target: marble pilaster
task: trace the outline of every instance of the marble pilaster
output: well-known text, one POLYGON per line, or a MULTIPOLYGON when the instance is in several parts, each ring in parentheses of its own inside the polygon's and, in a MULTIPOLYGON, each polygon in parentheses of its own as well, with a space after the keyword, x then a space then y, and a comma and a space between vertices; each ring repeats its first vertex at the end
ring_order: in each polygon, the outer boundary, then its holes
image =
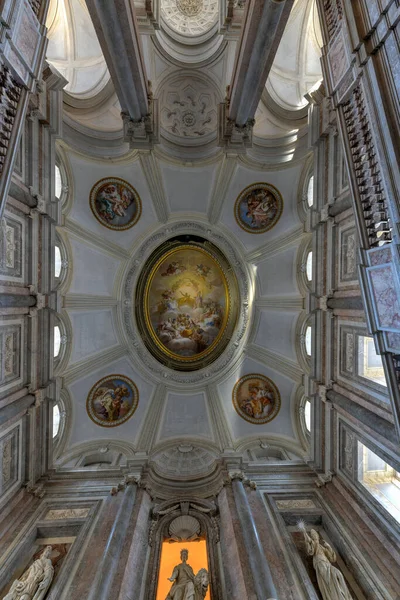
POLYGON ((265 555, 255 524, 243 482, 241 478, 234 476, 232 480, 233 493, 238 514, 245 546, 253 577, 254 584, 258 600, 273 600, 277 599, 277 592, 272 577, 271 570, 265 555))
POLYGON ((125 541, 126 533, 136 499, 137 489, 137 478, 126 477, 126 486, 123 492, 123 497, 121 502, 101 559, 97 567, 96 575, 90 589, 88 600, 109 600, 114 582, 114 577, 118 567, 119 560, 125 541))

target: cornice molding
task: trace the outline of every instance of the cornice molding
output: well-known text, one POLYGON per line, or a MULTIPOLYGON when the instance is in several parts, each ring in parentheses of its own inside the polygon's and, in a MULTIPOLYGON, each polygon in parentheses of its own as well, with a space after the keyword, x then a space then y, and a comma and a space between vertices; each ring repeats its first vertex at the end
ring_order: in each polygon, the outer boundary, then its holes
POLYGON ((81 309, 86 309, 84 310, 92 309, 94 310, 100 308, 110 308, 117 305, 118 299, 113 297, 105 296, 90 295, 78 294, 68 294, 64 297, 64 301, 63 308, 72 310, 81 309))
POLYGON ((249 252, 245 257, 248 262, 253 263, 261 262, 262 260, 276 255, 282 252, 288 248, 301 242, 304 235, 304 226, 301 224, 290 231, 281 235, 279 239, 274 239, 267 242, 261 246, 249 252))
POLYGON ((169 214, 169 209, 166 192, 164 186, 162 174, 159 163, 156 159, 153 151, 139 151, 139 158, 142 169, 149 187, 156 215, 160 222, 164 223, 168 220, 169 214))
POLYGON ((287 312, 288 311, 293 312, 300 311, 304 309, 304 299, 300 296, 268 296, 266 297, 262 297, 257 299, 254 304, 256 308, 262 309, 267 309, 277 311, 287 312))
POLYGON ((128 350, 126 346, 118 345, 103 352, 92 355, 89 358, 69 367, 62 376, 64 381, 64 386, 69 385, 75 380, 81 378, 109 365, 111 363, 128 354, 128 350))
POLYGON ((291 360, 283 356, 254 344, 249 344, 245 349, 245 354, 249 357, 254 359, 277 371, 283 375, 291 379, 297 383, 301 383, 304 373, 298 364, 291 360))
POLYGON ((65 216, 64 221, 64 227, 67 232, 82 242, 99 250, 108 255, 121 260, 126 260, 130 256, 129 252, 118 245, 111 242, 106 238, 91 232, 82 226, 65 216))

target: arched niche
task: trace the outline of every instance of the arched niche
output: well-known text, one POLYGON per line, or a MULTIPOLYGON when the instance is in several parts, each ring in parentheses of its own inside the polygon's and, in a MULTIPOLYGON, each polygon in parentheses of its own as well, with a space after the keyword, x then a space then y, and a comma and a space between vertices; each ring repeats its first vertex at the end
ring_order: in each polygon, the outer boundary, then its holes
MULTIPOLYGON (((218 510, 214 501, 192 498, 177 499, 168 500, 153 507, 149 532, 149 539, 150 551, 145 592, 144 597, 149 600, 156 600, 163 542, 173 539, 174 533, 171 529, 171 524, 176 523, 176 519, 190 517, 190 523, 193 519, 198 522, 199 528, 195 535, 206 541, 208 564, 203 566, 208 570, 210 595, 212 600, 223 600, 221 581, 222 567, 219 548, 219 527, 218 510)), ((182 538, 174 541, 184 541, 188 546, 195 541, 182 538)), ((180 560, 178 555, 176 564, 179 564, 180 560)), ((188 564, 190 563, 190 550, 188 564)))

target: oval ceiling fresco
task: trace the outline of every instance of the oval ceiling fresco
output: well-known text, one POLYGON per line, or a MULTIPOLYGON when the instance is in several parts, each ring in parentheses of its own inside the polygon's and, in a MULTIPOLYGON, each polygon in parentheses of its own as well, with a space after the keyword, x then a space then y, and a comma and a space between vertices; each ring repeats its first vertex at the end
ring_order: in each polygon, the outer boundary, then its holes
POLYGON ((165 365, 178 370, 194 370, 204 367, 220 355, 230 339, 236 322, 238 303, 238 291, 236 278, 227 260, 217 248, 205 240, 187 243, 175 240, 166 243, 153 254, 146 265, 139 280, 136 293, 136 314, 138 325, 145 343, 154 356, 165 365))

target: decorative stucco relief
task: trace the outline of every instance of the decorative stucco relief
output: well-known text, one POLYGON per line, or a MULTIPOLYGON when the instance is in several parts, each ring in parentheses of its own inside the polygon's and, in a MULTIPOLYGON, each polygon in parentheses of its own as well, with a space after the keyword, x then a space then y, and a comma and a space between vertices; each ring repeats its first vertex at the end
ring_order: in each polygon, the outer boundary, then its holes
POLYGON ((218 17, 218 0, 162 0, 161 5, 162 16, 168 26, 174 31, 185 36, 195 37, 203 34, 209 31, 217 21, 218 17))
POLYGON ((217 93, 208 82, 196 76, 182 76, 167 82, 162 87, 159 95, 161 122, 161 129, 171 136, 184 139, 186 143, 204 143, 210 136, 215 138, 217 129, 217 107, 219 99, 217 93))

